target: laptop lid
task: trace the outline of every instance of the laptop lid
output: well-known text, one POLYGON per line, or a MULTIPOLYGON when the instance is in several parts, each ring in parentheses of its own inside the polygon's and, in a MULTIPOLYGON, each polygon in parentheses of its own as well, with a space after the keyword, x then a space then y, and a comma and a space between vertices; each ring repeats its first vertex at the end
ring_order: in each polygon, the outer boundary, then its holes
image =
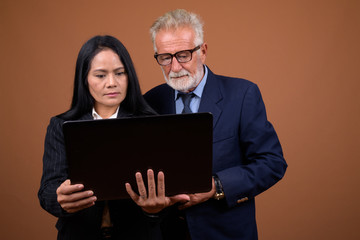
POLYGON ((146 171, 150 168, 154 170, 156 176, 161 169, 165 175, 165 191, 167 196, 183 193, 197 193, 210 191, 212 186, 212 115, 208 113, 195 113, 191 114, 165 115, 130 118, 76 121, 68 121, 63 124, 63 128, 67 158, 69 167, 68 171, 72 184, 83 183, 86 189, 92 189, 99 200, 107 200, 129 198, 125 188, 125 183, 129 181, 134 191, 138 191, 134 174, 139 170, 142 174, 146 183, 146 171))

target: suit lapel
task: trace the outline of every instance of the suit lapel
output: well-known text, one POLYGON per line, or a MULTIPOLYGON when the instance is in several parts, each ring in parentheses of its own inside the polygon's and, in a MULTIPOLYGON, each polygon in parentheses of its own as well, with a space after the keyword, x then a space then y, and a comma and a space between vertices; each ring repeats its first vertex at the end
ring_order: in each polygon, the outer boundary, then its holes
POLYGON ((220 87, 215 75, 208 69, 208 75, 206 85, 205 85, 200 104, 198 113, 199 112, 211 112, 213 115, 213 128, 215 128, 217 122, 222 112, 222 110, 220 106, 220 103, 223 98, 220 87))

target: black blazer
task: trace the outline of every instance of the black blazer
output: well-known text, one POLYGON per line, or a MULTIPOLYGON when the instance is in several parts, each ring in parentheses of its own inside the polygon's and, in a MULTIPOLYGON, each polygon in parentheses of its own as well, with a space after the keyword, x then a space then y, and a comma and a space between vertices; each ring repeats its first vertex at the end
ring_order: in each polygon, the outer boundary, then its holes
MULTIPOLYGON (((80 239, 94 240, 100 238, 102 217, 104 206, 104 202, 97 202, 94 206, 72 214, 65 212, 61 207, 57 201, 56 189, 68 178, 68 169, 62 129, 63 120, 58 117, 52 117, 46 133, 43 161, 43 173, 40 188, 38 194, 41 206, 47 211, 58 218, 56 226, 58 230, 58 239, 80 239)), ((184 220, 178 217, 176 208, 170 208, 162 212, 159 216, 155 218, 145 215, 141 209, 130 199, 109 201, 109 206, 111 219, 114 226, 115 239, 183 239, 185 224, 184 220)), ((120 109, 117 118, 132 116, 125 112, 120 109)), ((89 113, 80 118, 80 120, 88 120, 93 118, 89 113)), ((119 161, 121 161, 121 153, 119 150, 119 161)))

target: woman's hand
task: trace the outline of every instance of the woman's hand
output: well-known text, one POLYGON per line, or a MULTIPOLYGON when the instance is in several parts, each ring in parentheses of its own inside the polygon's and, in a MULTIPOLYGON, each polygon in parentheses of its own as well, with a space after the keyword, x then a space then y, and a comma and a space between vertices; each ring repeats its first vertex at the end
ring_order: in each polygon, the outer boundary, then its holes
POLYGON ((56 194, 57 192, 57 200, 61 206, 66 212, 70 213, 74 213, 86 208, 90 207, 94 205, 97 199, 94 195, 93 191, 81 191, 85 188, 82 184, 78 184, 72 185, 69 179, 68 179, 62 183, 57 189, 56 194))
POLYGON ((153 214, 159 212, 165 208, 170 206, 178 202, 184 203, 190 201, 190 197, 185 194, 181 194, 170 197, 165 197, 165 178, 164 173, 160 171, 157 176, 157 188, 155 182, 153 170, 149 169, 147 172, 148 190, 146 188, 140 171, 135 174, 139 195, 135 193, 132 189, 130 184, 128 183, 125 184, 126 190, 132 199, 137 205, 141 207, 143 211, 153 214))

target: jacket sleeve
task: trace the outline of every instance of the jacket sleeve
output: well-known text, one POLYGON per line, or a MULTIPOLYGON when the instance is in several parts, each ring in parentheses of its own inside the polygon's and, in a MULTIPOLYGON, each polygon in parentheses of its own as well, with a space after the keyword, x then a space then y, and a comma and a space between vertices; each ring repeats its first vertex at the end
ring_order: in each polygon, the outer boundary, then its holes
POLYGON ((64 139, 62 129, 62 125, 63 121, 57 117, 53 117, 50 121, 47 131, 45 139, 44 153, 43 158, 43 171, 40 188, 38 194, 41 206, 47 211, 53 215, 57 217, 62 217, 70 214, 65 212, 57 201, 57 196, 56 191, 59 186, 67 179, 67 165, 65 148, 64 143, 64 139))
POLYGON ((222 170, 216 173, 222 184, 225 194, 227 203, 229 207, 235 206, 240 203, 254 197, 272 186, 282 178, 287 167, 279 140, 273 127, 267 119, 265 107, 261 95, 260 91, 255 84, 251 84, 246 91, 241 106, 239 126, 238 131, 240 154, 240 159, 237 160, 238 164, 222 170))

